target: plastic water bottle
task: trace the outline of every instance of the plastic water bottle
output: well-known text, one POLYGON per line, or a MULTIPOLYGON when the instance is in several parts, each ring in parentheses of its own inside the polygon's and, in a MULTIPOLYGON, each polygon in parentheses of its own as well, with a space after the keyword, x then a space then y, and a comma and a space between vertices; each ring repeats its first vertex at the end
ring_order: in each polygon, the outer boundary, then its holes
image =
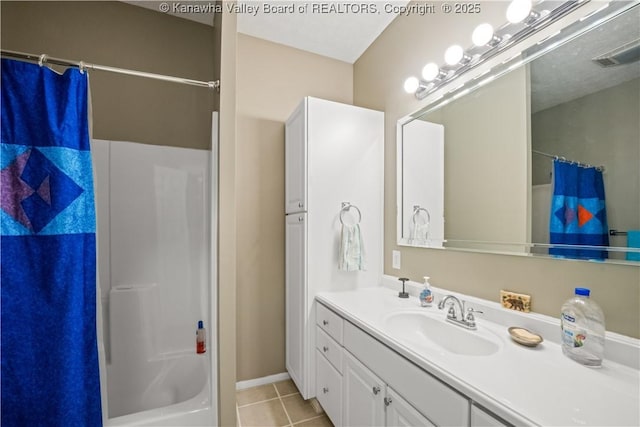
POLYGON ((592 367, 600 367, 604 356, 605 322, 604 315, 600 307, 594 301, 589 298, 590 290, 586 288, 575 288, 575 296, 564 303, 561 310, 561 342, 563 353, 570 358, 584 365, 592 367))

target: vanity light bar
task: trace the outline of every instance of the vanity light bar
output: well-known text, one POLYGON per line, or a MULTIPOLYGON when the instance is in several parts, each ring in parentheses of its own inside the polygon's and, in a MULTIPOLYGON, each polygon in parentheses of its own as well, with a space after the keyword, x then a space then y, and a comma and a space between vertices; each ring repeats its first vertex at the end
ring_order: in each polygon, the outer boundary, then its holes
MULTIPOLYGON (((482 24, 485 34, 476 41, 490 40, 485 44, 481 46, 475 45, 460 53, 459 46, 452 46, 447 51, 447 65, 439 68, 437 74, 432 70, 423 80, 411 76, 405 83, 405 90, 409 93, 413 92, 416 98, 421 100, 450 82, 455 78, 473 69, 491 58, 550 25, 589 1, 590 0, 571 0, 563 2, 553 10, 535 11, 531 6, 531 0, 513 0, 509 7, 512 11, 509 17, 513 18, 513 8, 522 8, 521 12, 516 15, 519 20, 509 19, 513 22, 507 22, 489 37, 488 33, 491 26, 487 24, 482 24), (426 79, 435 75, 434 79, 426 80, 426 79), (453 59, 459 60, 452 65, 453 59), (476 53, 479 49, 484 51, 480 53, 476 53), (513 30, 513 34, 508 33, 513 30)), ((429 68, 436 64, 431 63, 429 68)), ((543 7, 546 2, 541 2, 543 7)), ((454 92, 457 88, 449 92, 454 92)))

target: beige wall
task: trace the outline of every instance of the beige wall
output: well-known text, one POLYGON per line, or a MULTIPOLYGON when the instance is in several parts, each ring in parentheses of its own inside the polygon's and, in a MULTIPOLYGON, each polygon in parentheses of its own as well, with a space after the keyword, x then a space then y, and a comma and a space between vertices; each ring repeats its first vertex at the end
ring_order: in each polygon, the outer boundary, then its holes
MULTIPOLYGON (((1 1, 1 44, 3 49, 39 54, 44 53, 54 57, 208 81, 214 79, 214 31, 212 27, 119 2, 89 1, 67 2, 48 1, 44 2, 1 1)), ((211 113, 215 94, 209 89, 91 70, 90 75, 93 115, 93 136, 100 139, 123 140, 152 144, 206 149, 210 147, 211 134, 211 113)))
POLYGON ((498 301, 500 288, 531 294, 533 311, 557 317, 562 302, 571 296, 575 286, 587 286, 593 290, 592 296, 602 306, 606 316, 607 329, 640 338, 640 320, 638 306, 640 299, 640 269, 635 266, 613 265, 575 261, 531 258, 518 256, 485 254, 448 250, 409 248, 396 246, 396 167, 395 126, 398 119, 424 105, 402 91, 402 83, 407 76, 419 73, 422 66, 431 59, 441 64, 445 48, 456 41, 467 45, 473 27, 486 20, 495 23, 496 15, 490 8, 504 8, 504 2, 482 2, 483 13, 476 16, 458 16, 440 14, 422 17, 416 15, 398 17, 354 65, 354 104, 385 111, 385 273, 418 281, 425 275, 431 276, 434 285, 492 300, 498 301), (402 258, 402 270, 391 269, 391 250, 400 250, 402 258))
MULTIPOLYGON (((424 120, 444 125, 445 143, 445 197, 444 201, 445 235, 448 247, 461 244, 453 240, 470 240, 488 242, 522 243, 527 241, 527 190, 527 171, 525 167, 528 155, 527 136, 528 109, 527 105, 527 77, 525 68, 520 68, 472 93, 425 116, 424 120)), ((503 245, 482 244, 482 248, 509 250, 503 245)))
POLYGON ((237 292, 237 380, 242 381, 285 372, 285 325, 284 196, 284 123, 294 109, 306 95, 352 104, 353 84, 353 65, 244 35, 238 33, 237 100, 237 292))

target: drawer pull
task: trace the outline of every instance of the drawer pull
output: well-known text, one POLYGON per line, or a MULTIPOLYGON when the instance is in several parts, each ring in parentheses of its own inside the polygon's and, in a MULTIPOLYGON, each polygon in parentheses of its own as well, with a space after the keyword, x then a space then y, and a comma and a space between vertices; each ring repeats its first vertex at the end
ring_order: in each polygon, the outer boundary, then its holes
POLYGON ((330 390, 326 387, 322 387, 324 388, 322 390, 324 394, 328 393, 329 391, 330 390))
POLYGON ((327 326, 329 323, 329 321, 327 320, 323 320, 322 322, 324 326, 327 326))
POLYGON ((380 387, 376 386, 374 386, 373 389, 373 394, 376 395, 381 391, 380 387))
POLYGON ((384 401, 385 406, 389 406, 392 402, 392 399, 390 397, 386 397, 385 396, 384 401))
POLYGON ((323 346, 323 350, 325 353, 328 352, 329 348, 327 346, 323 346))

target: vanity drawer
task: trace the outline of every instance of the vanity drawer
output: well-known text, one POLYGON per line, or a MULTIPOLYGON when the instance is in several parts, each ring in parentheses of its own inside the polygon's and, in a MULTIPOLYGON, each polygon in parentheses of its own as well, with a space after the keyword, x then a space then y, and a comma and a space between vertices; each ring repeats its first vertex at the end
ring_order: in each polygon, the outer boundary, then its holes
POLYGON ((342 426, 342 377, 338 371, 336 371, 317 349, 316 360, 316 397, 332 422, 337 427, 342 426))
POLYGON ((343 343, 343 319, 323 305, 317 302, 316 307, 316 324, 340 345, 343 343))
POLYGON ((342 356, 343 354, 342 347, 318 326, 316 328, 316 346, 318 351, 327 358, 332 365, 341 373, 343 372, 342 367, 342 356))

